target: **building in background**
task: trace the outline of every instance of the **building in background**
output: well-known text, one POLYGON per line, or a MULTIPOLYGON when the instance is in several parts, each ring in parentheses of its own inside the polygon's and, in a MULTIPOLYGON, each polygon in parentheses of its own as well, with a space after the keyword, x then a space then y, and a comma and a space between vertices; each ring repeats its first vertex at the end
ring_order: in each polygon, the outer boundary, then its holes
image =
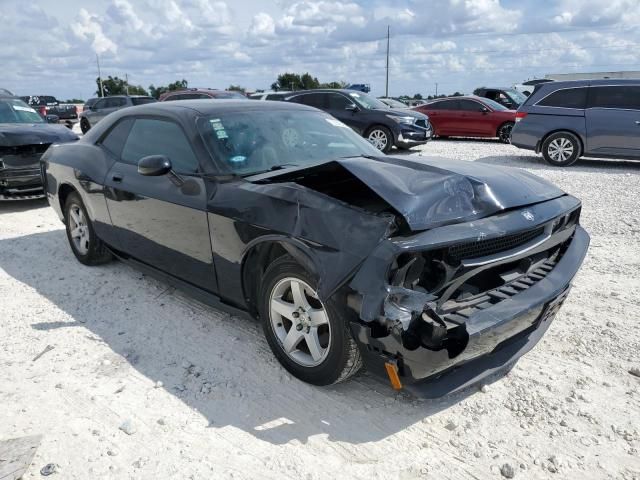
POLYGON ((603 72, 581 73, 572 73, 550 74, 545 75, 545 79, 558 81, 575 80, 589 80, 612 79, 640 79, 640 71, 619 71, 617 72, 603 72))

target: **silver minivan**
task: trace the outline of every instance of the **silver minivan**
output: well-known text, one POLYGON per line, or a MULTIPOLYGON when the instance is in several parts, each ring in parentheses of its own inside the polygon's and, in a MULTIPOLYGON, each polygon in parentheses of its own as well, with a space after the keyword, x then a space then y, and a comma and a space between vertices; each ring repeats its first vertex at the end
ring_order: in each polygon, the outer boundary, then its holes
POLYGON ((511 143, 518 147, 540 152, 549 164, 557 166, 570 166, 581 157, 596 157, 640 159, 640 79, 637 80, 589 80, 561 82, 551 82, 538 85, 531 95, 519 108, 516 115, 516 123, 511 132, 511 143))

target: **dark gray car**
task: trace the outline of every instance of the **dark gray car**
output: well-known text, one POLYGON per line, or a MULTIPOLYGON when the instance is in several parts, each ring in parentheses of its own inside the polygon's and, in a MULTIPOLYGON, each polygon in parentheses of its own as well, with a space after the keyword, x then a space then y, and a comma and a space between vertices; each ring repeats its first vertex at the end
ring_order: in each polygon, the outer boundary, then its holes
POLYGON ((80 124, 82 132, 85 133, 98 122, 111 113, 126 107, 140 105, 148 103, 156 102, 157 100, 149 96, 136 96, 119 95, 106 97, 99 99, 92 104, 87 103, 84 108, 88 108, 82 112, 80 116, 80 124))
POLYGON ((511 143, 516 146, 542 153, 547 162, 556 166, 568 166, 576 162, 581 156, 590 157, 623 158, 640 159, 640 79, 636 80, 590 80, 545 83, 538 86, 527 100, 518 110, 511 137, 511 143))

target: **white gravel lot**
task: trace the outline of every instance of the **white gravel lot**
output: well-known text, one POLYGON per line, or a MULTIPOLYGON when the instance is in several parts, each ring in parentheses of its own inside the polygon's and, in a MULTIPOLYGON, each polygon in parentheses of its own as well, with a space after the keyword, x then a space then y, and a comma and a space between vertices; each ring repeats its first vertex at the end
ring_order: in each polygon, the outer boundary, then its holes
POLYGON ((365 375, 331 388, 315 388, 291 378, 274 359, 257 323, 232 317, 204 306, 118 262, 95 268, 84 267, 73 258, 57 215, 42 202, 0 204, 0 440, 39 433, 44 437, 25 478, 40 478, 40 468, 51 462, 60 466, 53 479, 218 479, 321 479, 330 478, 399 479, 427 478, 446 479, 529 478, 640 479, 640 379, 628 371, 640 368, 639 300, 640 284, 640 163, 585 160, 568 169, 552 169, 532 154, 492 141, 432 141, 421 153, 527 169, 554 182, 583 201, 582 223, 592 236, 591 249, 570 296, 543 341, 507 375, 484 389, 432 401, 418 401, 365 375), (50 345, 54 348, 34 362, 33 358, 50 345))

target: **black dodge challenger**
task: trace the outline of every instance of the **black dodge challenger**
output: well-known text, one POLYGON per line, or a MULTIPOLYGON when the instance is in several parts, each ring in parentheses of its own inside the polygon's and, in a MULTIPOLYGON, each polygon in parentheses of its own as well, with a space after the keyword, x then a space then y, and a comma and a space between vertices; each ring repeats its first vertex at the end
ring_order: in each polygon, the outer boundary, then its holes
POLYGON ((125 109, 109 116, 78 142, 51 147, 42 158, 47 198, 65 224, 70 247, 80 263, 96 265, 118 257, 219 308, 260 319, 271 350, 286 369, 301 380, 322 386, 349 378, 364 365, 370 372, 388 377, 393 386, 434 398, 507 370, 542 337, 565 298, 586 253, 590 239, 579 223, 581 203, 542 179, 519 170, 440 159, 385 156, 336 119, 314 108, 281 102, 201 101, 156 103, 125 109))
POLYGON ((40 166, 40 157, 52 143, 68 142, 77 140, 78 136, 62 125, 52 124, 47 123, 35 110, 18 98, 0 95, 0 200, 16 200, 40 198, 44 196, 40 166))

